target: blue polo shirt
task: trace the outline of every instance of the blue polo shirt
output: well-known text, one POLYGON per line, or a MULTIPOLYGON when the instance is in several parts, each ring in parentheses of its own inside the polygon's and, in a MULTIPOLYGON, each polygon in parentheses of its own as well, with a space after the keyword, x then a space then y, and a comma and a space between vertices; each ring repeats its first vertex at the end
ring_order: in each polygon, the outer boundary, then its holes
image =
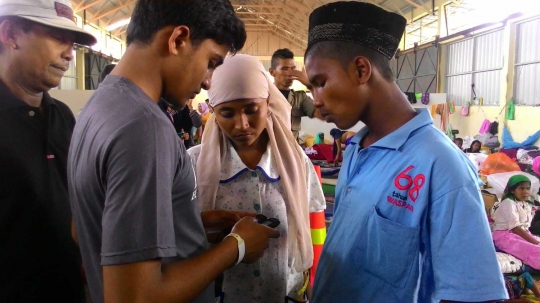
POLYGON ((477 174, 472 164, 458 148, 440 131, 434 127, 428 110, 418 110, 415 117, 397 130, 364 149, 360 149, 360 141, 368 132, 367 128, 362 129, 354 138, 346 151, 336 190, 335 210, 334 219, 324 246, 315 281, 313 303, 350 302, 436 302, 443 300, 474 302, 508 298, 496 256, 480 192, 477 186, 477 174))

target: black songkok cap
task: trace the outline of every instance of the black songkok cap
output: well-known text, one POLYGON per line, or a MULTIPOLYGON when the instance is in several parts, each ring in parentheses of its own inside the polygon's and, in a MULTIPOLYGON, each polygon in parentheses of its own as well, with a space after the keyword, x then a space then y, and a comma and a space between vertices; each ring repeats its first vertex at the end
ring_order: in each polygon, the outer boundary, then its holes
POLYGON ((318 42, 329 41, 343 41, 356 43, 363 46, 371 48, 381 53, 390 59, 394 56, 406 26, 406 19, 400 15, 389 12, 373 4, 358 2, 342 2, 331 3, 320 7, 311 13, 309 20, 308 45, 306 54, 312 46, 318 42))

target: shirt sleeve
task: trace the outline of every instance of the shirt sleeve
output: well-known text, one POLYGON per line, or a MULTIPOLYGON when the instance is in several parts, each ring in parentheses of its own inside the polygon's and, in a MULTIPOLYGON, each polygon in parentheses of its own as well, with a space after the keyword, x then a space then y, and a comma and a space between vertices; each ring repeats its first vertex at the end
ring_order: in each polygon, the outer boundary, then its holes
POLYGON ((516 210, 515 203, 511 200, 505 198, 499 205, 495 213, 495 220, 496 224, 500 226, 504 224, 509 231, 516 227, 521 225, 519 221, 519 215, 516 210))
POLYGON ((463 186, 445 194, 431 203, 428 220, 429 239, 428 256, 427 263, 431 263, 435 288, 435 297, 440 300, 471 302, 492 301, 508 298, 504 285, 503 277, 496 256, 493 242, 479 191, 475 184, 463 186))
POLYGON ((202 126, 202 122, 201 115, 200 115, 195 111, 191 111, 190 114, 189 113, 193 126, 196 128, 198 128, 202 126))
POLYGON ((326 202, 319 179, 313 165, 307 156, 304 157, 306 168, 306 173, 307 177, 306 181, 308 188, 307 192, 308 194, 310 212, 320 212, 326 210, 326 202))
POLYGON ((166 132, 156 119, 142 117, 117 132, 107 146, 102 165, 106 186, 102 225, 101 265, 113 265, 138 262, 152 259, 176 256, 175 235, 173 220, 172 197, 172 189, 173 179, 178 165, 179 149, 179 144, 172 132, 166 132))
POLYGON ((197 145, 187 150, 188 155, 190 156, 194 171, 196 172, 197 168, 197 164, 198 158, 200 154, 201 150, 201 145, 197 145))
POLYGON ((301 93, 302 98, 301 105, 302 111, 304 115, 310 118, 313 118, 315 110, 314 101, 304 92, 301 93))

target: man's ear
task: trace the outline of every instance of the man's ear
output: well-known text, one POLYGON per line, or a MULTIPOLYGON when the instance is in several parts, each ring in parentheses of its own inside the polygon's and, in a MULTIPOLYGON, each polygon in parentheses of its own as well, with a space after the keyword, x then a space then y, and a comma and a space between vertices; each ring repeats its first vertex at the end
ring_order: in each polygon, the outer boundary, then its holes
POLYGON ((354 59, 354 67, 356 74, 357 79, 360 84, 366 84, 371 77, 372 73, 373 72, 371 62, 365 57, 359 56, 354 59))
POLYGON ((273 77, 275 77, 275 69, 274 68, 270 68, 269 71, 270 75, 273 77))
POLYGON ((168 43, 169 49, 169 53, 174 55, 178 55, 191 49, 190 29, 186 25, 182 25, 174 28, 171 33, 169 37, 168 43))
POLYGON ((16 36, 17 28, 16 23, 9 19, 7 19, 0 23, 0 48, 4 48, 7 47, 15 49, 17 49, 17 34, 16 36))

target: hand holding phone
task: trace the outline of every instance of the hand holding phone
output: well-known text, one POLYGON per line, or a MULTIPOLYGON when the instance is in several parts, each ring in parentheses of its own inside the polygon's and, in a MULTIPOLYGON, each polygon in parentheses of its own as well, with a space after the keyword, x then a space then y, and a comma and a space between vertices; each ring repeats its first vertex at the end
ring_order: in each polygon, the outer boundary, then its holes
POLYGON ((264 252, 269 246, 269 238, 277 238, 281 235, 278 230, 262 224, 260 224, 258 218, 248 217, 244 217, 233 227, 232 232, 237 234, 244 240, 245 246, 245 254, 242 263, 252 263, 254 262, 263 256, 264 252))
POLYGON ((272 228, 276 228, 278 225, 279 227, 280 222, 278 219, 274 218, 268 218, 265 216, 261 214, 255 217, 258 223, 269 227, 272 228))

